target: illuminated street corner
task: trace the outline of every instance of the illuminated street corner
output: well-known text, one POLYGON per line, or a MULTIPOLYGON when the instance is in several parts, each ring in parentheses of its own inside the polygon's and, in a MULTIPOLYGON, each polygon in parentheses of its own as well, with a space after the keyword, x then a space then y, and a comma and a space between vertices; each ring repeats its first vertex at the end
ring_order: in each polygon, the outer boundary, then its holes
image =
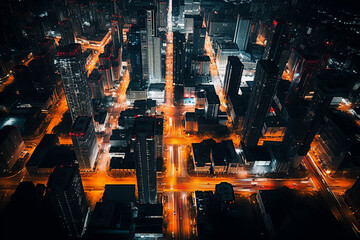
POLYGON ((140 1, 118 0, 89 1, 85 0, 23 1, 9 0, 0 3, 1 20, 0 79, 0 222, 2 239, 262 239, 359 239, 360 179, 360 105, 358 3, 353 0, 339 1, 275 0, 144 0, 140 1))

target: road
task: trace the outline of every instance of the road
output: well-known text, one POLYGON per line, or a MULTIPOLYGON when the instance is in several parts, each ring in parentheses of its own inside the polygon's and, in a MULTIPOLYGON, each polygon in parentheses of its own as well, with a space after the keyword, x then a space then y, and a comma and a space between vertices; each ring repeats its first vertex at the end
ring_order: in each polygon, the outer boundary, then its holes
POLYGON ((323 197, 324 197, 330 208, 337 220, 343 223, 344 227, 350 229, 355 234, 358 239, 360 238, 359 233, 359 224, 355 217, 351 212, 351 211, 342 199, 334 194, 332 188, 328 183, 328 179, 321 171, 318 167, 315 162, 312 158, 310 154, 307 154, 303 159, 304 164, 309 171, 311 180, 312 180, 317 191, 319 191, 323 197))

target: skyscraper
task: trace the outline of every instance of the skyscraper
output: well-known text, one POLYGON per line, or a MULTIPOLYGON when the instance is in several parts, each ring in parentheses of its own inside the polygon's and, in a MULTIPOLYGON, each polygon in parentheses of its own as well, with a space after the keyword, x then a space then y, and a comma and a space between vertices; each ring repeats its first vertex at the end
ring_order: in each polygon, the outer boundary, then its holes
POLYGON ((198 26, 196 26, 195 28, 194 26, 193 39, 193 54, 196 55, 203 55, 204 53, 204 49, 206 32, 206 28, 198 26))
POLYGON ((322 123, 327 110, 329 108, 330 104, 334 97, 345 97, 350 89, 352 89, 355 83, 353 75, 341 71, 333 70, 326 70, 312 79, 316 83, 315 92, 305 115, 300 119, 301 124, 295 124, 293 123, 300 120, 294 119, 290 122, 290 126, 284 136, 283 145, 292 151, 287 151, 287 157, 293 161, 293 166, 296 167, 300 164, 302 157, 308 153, 311 144, 322 123))
POLYGON ((50 201, 52 206, 61 222, 66 232, 69 237, 78 237, 82 236, 84 225, 88 212, 88 208, 80 174, 79 170, 77 166, 62 166, 54 169, 53 173, 50 176, 47 183, 47 188, 46 195, 50 201))
POLYGON ((167 1, 165 0, 156 0, 155 2, 156 6, 156 10, 157 16, 156 15, 157 28, 159 29, 163 29, 167 27, 167 1))
POLYGON ((316 87, 314 95, 311 102, 307 113, 304 119, 305 126, 307 130, 304 136, 300 146, 298 154, 301 156, 305 156, 310 148, 310 145, 317 132, 329 106, 334 97, 345 97, 347 92, 352 88, 354 83, 354 79, 352 75, 340 71, 332 70, 328 70, 323 72, 317 76, 315 81, 317 86, 316 87))
POLYGON ((129 67, 130 74, 132 81, 141 81, 143 78, 142 57, 142 50, 141 35, 141 31, 139 27, 140 26, 135 25, 133 26, 132 26, 127 34, 128 44, 127 48, 128 52, 128 56, 130 61, 130 69, 129 67))
POLYGON ((140 203, 151 203, 153 204, 157 202, 156 170, 155 151, 154 132, 155 118, 151 117, 136 117, 134 127, 133 144, 135 156, 136 171, 138 188, 138 194, 140 203))
POLYGON ((142 72, 142 76, 143 80, 149 82, 149 57, 148 55, 147 32, 146 28, 142 28, 140 29, 141 45, 141 58, 142 72))
POLYGON ((240 57, 234 56, 228 56, 228 61, 225 72, 224 85, 224 92, 225 96, 234 96, 238 95, 238 92, 240 87, 242 74, 244 67, 239 58, 240 57))
MULTIPOLYGON (((144 52, 143 61, 143 66, 146 68, 142 70, 145 75, 148 70, 148 79, 149 83, 160 83, 161 81, 161 38, 157 36, 156 19, 156 13, 154 8, 146 9, 146 45, 147 53, 144 52), (147 60, 147 67, 144 65, 147 60)), ((143 39, 142 42, 143 45, 143 39)))
POLYGON ((57 56, 59 67, 60 74, 61 76, 65 94, 71 117, 73 122, 79 116, 92 116, 93 110, 91 102, 91 93, 89 85, 87 80, 85 68, 80 44, 70 44, 63 47, 58 51, 57 56))
POLYGON ((275 94, 276 87, 278 82, 278 68, 273 61, 267 60, 260 60, 257 64, 255 76, 254 81, 254 86, 250 98, 248 106, 245 117, 243 129, 243 141, 247 147, 253 147, 257 146, 258 141, 261 135, 261 131, 263 127, 264 123, 266 117, 269 112, 272 101, 275 94))
POLYGON ((155 121, 154 133, 155 149, 155 159, 162 158, 163 156, 163 119, 162 117, 160 118, 156 118, 155 121))
MULTIPOLYGON (((287 56, 283 56, 283 50, 287 50, 288 53, 286 61, 289 57, 290 53, 290 49, 285 49, 285 45, 289 44, 288 43, 288 25, 285 21, 281 20, 274 20, 272 24, 272 30, 269 35, 265 48, 263 59, 275 61, 273 62, 279 67, 279 63, 284 62, 282 58, 287 56)), ((285 64, 282 64, 281 68, 280 70, 284 71, 285 64)))
POLYGON ((120 22, 119 24, 119 20, 118 16, 114 16, 114 14, 111 19, 111 32, 113 44, 114 48, 121 47, 122 41, 122 30, 120 22))
POLYGON ((98 70, 102 75, 102 81, 103 87, 105 91, 110 91, 113 87, 113 83, 111 73, 111 65, 109 64, 105 65, 103 65, 99 66, 98 70))
POLYGON ((92 171, 97 157, 98 152, 98 148, 94 124, 91 117, 81 116, 76 118, 76 119, 69 134, 71 136, 74 147, 75 152, 78 163, 81 170, 92 171))
POLYGON ((68 19, 64 19, 63 21, 59 22, 60 27, 61 39, 61 45, 64 46, 65 46, 69 44, 75 43, 75 39, 73 29, 71 23, 68 19))
POLYGON ((306 55, 300 55, 299 59, 296 64, 291 83, 289 91, 289 95, 288 97, 289 101, 296 104, 299 100, 304 99, 309 90, 314 88, 314 83, 312 77, 316 72, 319 68, 319 60, 316 56, 306 55))
POLYGON ((153 58, 148 60, 151 61, 150 76, 151 76, 150 83, 159 83, 163 82, 162 79, 162 66, 161 49, 161 45, 162 41, 161 37, 153 37, 152 45, 153 51, 152 49, 153 58))
POLYGON ((243 17, 240 17, 240 15, 238 15, 237 20, 236 27, 235 31, 234 38, 233 42, 236 43, 240 51, 244 51, 248 48, 247 47, 249 41, 251 25, 251 20, 243 17))
POLYGON ((104 90, 102 80, 102 74, 100 74, 95 68, 90 75, 89 78, 90 86, 93 100, 94 99, 102 99, 104 96, 104 90))
POLYGON ((182 84, 183 84, 185 67, 185 35, 177 31, 173 33, 173 84, 177 85, 182 84))

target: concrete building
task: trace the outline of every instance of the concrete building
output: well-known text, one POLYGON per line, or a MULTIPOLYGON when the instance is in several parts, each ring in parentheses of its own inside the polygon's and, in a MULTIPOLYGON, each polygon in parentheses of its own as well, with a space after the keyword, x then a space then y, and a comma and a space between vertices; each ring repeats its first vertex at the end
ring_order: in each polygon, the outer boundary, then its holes
POLYGON ((69 134, 71 137, 73 143, 76 156, 79 166, 80 170, 85 171, 92 171, 97 158, 99 149, 98 150, 97 140, 95 132, 95 129, 93 121, 91 117, 86 117, 82 116, 77 118, 73 124, 71 130, 69 134))

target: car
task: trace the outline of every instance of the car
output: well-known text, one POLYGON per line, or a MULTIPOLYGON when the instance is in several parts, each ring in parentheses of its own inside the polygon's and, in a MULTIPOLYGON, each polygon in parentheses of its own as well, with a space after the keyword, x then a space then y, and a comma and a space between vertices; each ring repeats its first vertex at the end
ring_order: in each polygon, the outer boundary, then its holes
POLYGON ((175 211, 173 211, 173 214, 176 215, 175 211))

